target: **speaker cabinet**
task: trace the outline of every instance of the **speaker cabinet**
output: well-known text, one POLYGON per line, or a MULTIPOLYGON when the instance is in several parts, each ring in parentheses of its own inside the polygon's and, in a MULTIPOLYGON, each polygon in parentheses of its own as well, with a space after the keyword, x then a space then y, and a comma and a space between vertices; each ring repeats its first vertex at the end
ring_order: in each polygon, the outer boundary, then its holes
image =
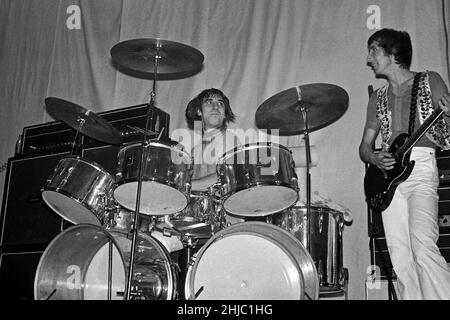
POLYGON ((48 243, 64 229, 63 219, 47 206, 43 200, 41 194, 41 188, 45 185, 48 178, 53 172, 60 159, 67 154, 56 154, 32 158, 20 159, 10 158, 8 162, 7 177, 6 175, 1 218, 1 231, 0 244, 2 247, 7 246, 18 246, 48 243))
POLYGON ((108 146, 103 146, 92 148, 84 149, 82 154, 84 159, 97 163, 101 166, 114 177, 116 173, 117 167, 117 162, 118 154, 120 150, 119 146, 106 145, 108 146))
POLYGON ((34 300, 34 279, 38 264, 43 251, 23 251, 25 252, 1 253, 0 256, 0 298, 3 300, 34 300))

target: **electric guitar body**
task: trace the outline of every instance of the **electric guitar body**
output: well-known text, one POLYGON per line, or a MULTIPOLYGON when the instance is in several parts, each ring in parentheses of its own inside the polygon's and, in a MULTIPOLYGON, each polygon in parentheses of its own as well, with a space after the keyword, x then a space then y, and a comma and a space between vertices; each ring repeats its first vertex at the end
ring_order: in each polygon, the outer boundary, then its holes
POLYGON ((396 155, 397 151, 404 145, 408 138, 407 133, 398 135, 389 149, 389 153, 393 154, 396 161, 394 167, 390 170, 383 170, 373 165, 369 165, 364 178, 364 185, 366 200, 370 208, 376 211, 383 211, 388 207, 391 202, 396 189, 400 183, 404 182, 410 175, 414 167, 415 162, 409 160, 410 152, 401 156, 401 158, 397 158, 396 155))

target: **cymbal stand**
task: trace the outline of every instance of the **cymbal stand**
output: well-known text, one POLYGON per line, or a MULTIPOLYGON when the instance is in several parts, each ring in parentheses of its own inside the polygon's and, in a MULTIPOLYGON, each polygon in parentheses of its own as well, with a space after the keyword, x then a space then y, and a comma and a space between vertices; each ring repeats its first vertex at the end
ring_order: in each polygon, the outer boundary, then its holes
MULTIPOLYGON (((308 118, 308 112, 309 106, 306 104, 301 102, 300 98, 297 103, 302 114, 305 129, 303 131, 305 143, 306 157, 306 201, 307 215, 307 219, 310 219, 311 215, 310 216, 311 206, 311 176, 310 172, 311 162, 311 155, 309 135, 308 118)), ((308 223, 308 235, 310 235, 310 227, 310 223, 308 223)), ((310 246, 310 241, 307 241, 307 245, 310 246)), ((308 246, 307 250, 310 251, 310 249, 308 246)))
POLYGON ((160 54, 161 44, 157 42, 156 49, 156 53, 154 59, 154 71, 153 88, 150 96, 150 100, 148 104, 148 110, 146 118, 146 127, 144 132, 144 136, 141 145, 141 157, 139 165, 138 176, 138 182, 136 200, 136 205, 134 214, 134 218, 132 232, 132 236, 131 251, 129 263, 129 271, 127 279, 126 291, 125 296, 125 300, 130 300, 132 281, 134 265, 134 260, 136 247, 136 243, 138 231, 137 229, 139 217, 140 202, 142 185, 142 169, 145 157, 144 152, 144 148, 147 142, 152 110, 155 104, 156 96, 156 86, 157 78, 158 60, 162 58, 160 54))
POLYGON ((80 117, 77 118, 78 126, 75 137, 72 144, 71 155, 77 155, 78 157, 78 153, 77 153, 79 149, 78 147, 79 145, 78 141, 80 134, 82 128, 86 121, 84 118, 80 117))

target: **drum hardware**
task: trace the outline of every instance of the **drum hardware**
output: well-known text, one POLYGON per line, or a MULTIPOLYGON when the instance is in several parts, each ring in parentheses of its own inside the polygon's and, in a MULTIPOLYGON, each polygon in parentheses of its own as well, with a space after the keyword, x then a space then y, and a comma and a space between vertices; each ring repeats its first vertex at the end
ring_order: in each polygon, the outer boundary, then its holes
MULTIPOLYGON (((115 45, 110 52, 114 62, 120 66, 133 71, 142 72, 153 75, 153 86, 150 98, 145 131, 143 137, 141 144, 141 155, 138 172, 138 178, 136 199, 135 206, 135 217, 133 226, 133 230, 137 230, 137 222, 140 211, 140 204, 143 175, 144 152, 145 146, 148 142, 148 132, 151 115, 150 111, 155 105, 157 76, 164 74, 171 74, 183 72, 187 72, 198 67, 203 63, 204 57, 199 51, 186 45, 157 38, 158 39, 137 39, 125 41, 115 45)), ((132 282, 137 232, 133 232, 133 237, 131 246, 130 263, 129 261, 130 270, 128 274, 125 299, 129 301, 130 295, 130 290, 132 282)))
POLYGON ((108 239, 108 269, 107 292, 107 300, 111 300, 112 298, 112 281, 113 269, 112 271, 113 265, 112 259, 113 255, 113 243, 111 239, 108 239))

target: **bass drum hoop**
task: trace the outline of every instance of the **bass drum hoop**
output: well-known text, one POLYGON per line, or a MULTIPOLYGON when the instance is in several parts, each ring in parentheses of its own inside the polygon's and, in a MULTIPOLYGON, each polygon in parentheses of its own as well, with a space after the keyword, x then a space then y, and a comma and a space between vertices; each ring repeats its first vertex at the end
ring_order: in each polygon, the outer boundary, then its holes
MULTIPOLYGON (((41 270, 44 264, 48 262, 49 255, 61 238, 65 237, 69 232, 73 232, 77 229, 83 230, 83 228, 96 229, 105 235, 107 239, 111 241, 116 250, 119 255, 125 275, 124 287, 125 292, 128 284, 127 279, 130 268, 128 267, 121 248, 116 238, 111 234, 114 232, 126 234, 125 230, 105 229, 104 227, 88 224, 78 224, 68 228, 56 236, 45 249, 40 259, 35 273, 34 284, 34 300, 43 300, 39 291, 41 289, 39 281, 41 281, 40 277, 41 270)), ((175 291, 177 278, 174 274, 173 265, 168 251, 160 241, 153 237, 146 235, 147 239, 154 240, 162 252, 164 260, 170 265, 166 266, 168 288, 167 289, 167 300, 172 300, 176 295, 175 291)), ((98 253, 98 249, 102 248, 106 243, 96 247, 97 251, 93 250, 92 251, 89 256, 90 261, 98 253)), ((54 292, 50 292, 45 298, 45 300, 49 300, 56 291, 56 288, 54 292)), ((81 281, 85 286, 85 277, 81 281)), ((86 265, 84 269, 88 269, 90 265, 86 265)), ((132 239, 129 239, 131 244, 132 239)), ((141 236, 144 233, 140 233, 141 236)))
MULTIPOLYGON (((297 255, 301 255, 303 260, 307 260, 304 264, 306 275, 300 265, 300 276, 301 286, 303 290, 299 295, 300 300, 304 297, 311 300, 317 300, 319 296, 319 283, 317 270, 313 260, 307 251, 303 246, 301 242, 285 230, 275 225, 257 221, 250 222, 241 222, 230 226, 220 231, 207 241, 198 252, 193 255, 187 271, 185 287, 185 300, 196 300, 195 295, 201 296, 201 290, 194 292, 195 287, 194 283, 197 269, 204 253, 214 243, 228 236, 243 234, 249 234, 258 236, 266 240, 271 240, 272 243, 277 243, 279 248, 293 261, 299 262, 296 258, 297 255), (272 229, 291 241, 300 251, 294 253, 289 251, 285 246, 281 246, 279 242, 273 241, 276 239, 269 237, 270 231, 266 234, 257 232, 250 230, 253 228, 272 229)), ((228 299, 234 299, 231 297, 228 299)))

